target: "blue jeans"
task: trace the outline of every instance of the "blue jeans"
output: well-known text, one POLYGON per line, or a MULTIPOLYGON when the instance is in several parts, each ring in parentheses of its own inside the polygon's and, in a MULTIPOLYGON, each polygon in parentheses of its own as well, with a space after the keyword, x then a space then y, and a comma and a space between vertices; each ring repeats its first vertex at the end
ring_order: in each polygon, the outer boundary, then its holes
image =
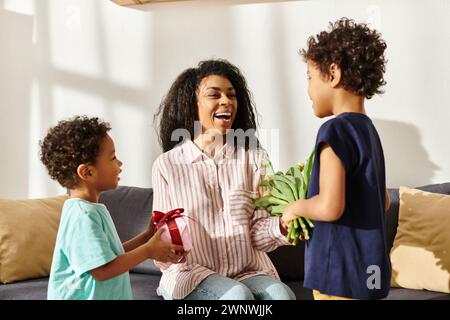
MULTIPOLYGON (((217 274, 212 274, 203 280, 189 295, 184 298, 187 300, 297 300, 294 292, 285 284, 277 280, 270 276, 262 275, 258 275, 245 279, 240 282, 217 274)), ((158 289, 165 300, 172 300, 172 297, 161 285, 158 289)))

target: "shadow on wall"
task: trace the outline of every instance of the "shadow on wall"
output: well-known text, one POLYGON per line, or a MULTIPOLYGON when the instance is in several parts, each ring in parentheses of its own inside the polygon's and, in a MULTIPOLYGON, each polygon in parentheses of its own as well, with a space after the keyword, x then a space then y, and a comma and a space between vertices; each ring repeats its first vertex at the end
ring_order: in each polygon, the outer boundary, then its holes
MULTIPOLYGON (((32 46, 33 17, 4 10, 0 7, 0 111, 1 115, 0 120, 0 175, 2 183, 0 185, 0 197, 19 198, 23 196, 23 192, 28 189, 29 179, 29 168, 28 170, 30 126, 29 120, 30 96, 31 91, 33 53, 32 46), (20 61, 20 63, 10 63, 13 61, 20 61)), ((3 2, 0 3, 3 8, 3 2)))
POLYGON ((373 122, 378 131, 383 147, 386 166, 387 187, 398 187, 402 185, 410 187, 416 187, 431 184, 436 171, 441 168, 431 161, 427 152, 422 143, 419 129, 413 125, 406 123, 395 121, 372 119, 373 122))

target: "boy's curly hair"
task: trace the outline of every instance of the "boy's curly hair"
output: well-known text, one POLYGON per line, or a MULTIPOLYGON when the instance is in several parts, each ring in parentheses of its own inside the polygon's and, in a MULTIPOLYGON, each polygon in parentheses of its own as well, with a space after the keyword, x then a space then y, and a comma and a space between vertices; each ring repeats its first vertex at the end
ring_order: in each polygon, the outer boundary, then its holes
POLYGON ((40 149, 40 158, 47 169, 51 178, 57 181, 64 187, 72 189, 79 183, 77 173, 78 166, 82 164, 95 164, 100 149, 101 141, 107 134, 111 127, 109 123, 101 121, 98 117, 90 118, 86 116, 77 116, 70 119, 61 121, 55 126, 50 128, 43 141, 39 141, 40 149))
POLYGON ((181 141, 172 141, 172 134, 174 130, 182 128, 188 130, 192 139, 194 136, 194 123, 197 119, 197 101, 196 92, 202 79, 211 75, 218 75, 227 78, 231 83, 235 89, 238 106, 236 116, 231 129, 241 129, 245 131, 249 129, 256 129, 257 124, 255 119, 256 109, 253 102, 251 93, 248 88, 246 81, 239 68, 224 59, 212 59, 199 62, 197 68, 189 68, 183 71, 175 80, 165 97, 164 97, 154 118, 155 122, 159 119, 158 127, 159 131, 159 138, 163 151, 166 152, 174 148, 181 141))
POLYGON ((333 23, 330 22, 330 32, 322 31, 314 37, 310 36, 307 42, 308 46, 307 50, 302 49, 299 54, 307 61, 312 61, 317 65, 323 75, 329 75, 329 66, 333 63, 339 66, 342 72, 342 78, 341 82, 344 89, 369 99, 375 94, 383 93, 380 87, 386 84, 383 77, 386 63, 384 53, 387 46, 380 33, 372 30, 365 23, 357 24, 353 20, 347 18, 343 18, 333 23))

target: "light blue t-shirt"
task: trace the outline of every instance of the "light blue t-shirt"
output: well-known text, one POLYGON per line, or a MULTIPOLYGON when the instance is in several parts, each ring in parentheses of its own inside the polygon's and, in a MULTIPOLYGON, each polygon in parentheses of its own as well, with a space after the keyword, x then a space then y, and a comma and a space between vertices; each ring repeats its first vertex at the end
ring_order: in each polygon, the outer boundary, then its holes
POLYGON ((89 271, 110 262, 120 255, 124 254, 123 247, 107 208, 102 204, 93 203, 79 199, 72 198, 65 201, 62 212, 52 263, 49 280, 47 298, 51 300, 114 300, 119 299, 123 300, 132 299, 132 294, 129 273, 127 272, 105 281, 96 281, 89 271))

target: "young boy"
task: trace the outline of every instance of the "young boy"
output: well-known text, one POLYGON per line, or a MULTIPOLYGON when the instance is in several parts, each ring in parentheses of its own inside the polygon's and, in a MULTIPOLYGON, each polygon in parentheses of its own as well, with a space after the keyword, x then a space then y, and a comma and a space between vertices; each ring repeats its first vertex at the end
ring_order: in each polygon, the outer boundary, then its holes
POLYGON ((98 203, 99 194, 104 191, 117 188, 122 164, 116 157, 113 141, 109 135, 110 125, 97 119, 78 116, 66 121, 60 121, 57 126, 50 129, 41 144, 41 158, 51 177, 70 190, 70 198, 64 203, 52 263, 48 288, 48 299, 133 299, 128 271, 145 260, 150 259, 175 263, 183 258, 174 252, 184 248, 164 242, 160 239, 162 228, 153 235, 153 227, 150 223, 148 229, 122 245, 109 213, 104 205, 98 203))
POLYGON ((376 130, 365 110, 364 101, 381 92, 379 88, 386 83, 383 78, 385 67, 384 53, 386 45, 377 32, 369 29, 366 24, 357 24, 351 20, 343 18, 333 24, 329 32, 324 31, 308 39, 308 49, 300 52, 307 63, 308 93, 312 101, 315 115, 320 118, 336 116, 323 124, 319 130, 316 142, 316 152, 307 199, 294 202, 285 209, 282 219, 286 224, 299 215, 314 220, 315 227, 306 248, 304 286, 313 290, 314 299, 378 299, 387 296, 390 288, 391 268, 385 241, 385 211, 389 205, 385 182, 385 167, 382 146, 376 130))

